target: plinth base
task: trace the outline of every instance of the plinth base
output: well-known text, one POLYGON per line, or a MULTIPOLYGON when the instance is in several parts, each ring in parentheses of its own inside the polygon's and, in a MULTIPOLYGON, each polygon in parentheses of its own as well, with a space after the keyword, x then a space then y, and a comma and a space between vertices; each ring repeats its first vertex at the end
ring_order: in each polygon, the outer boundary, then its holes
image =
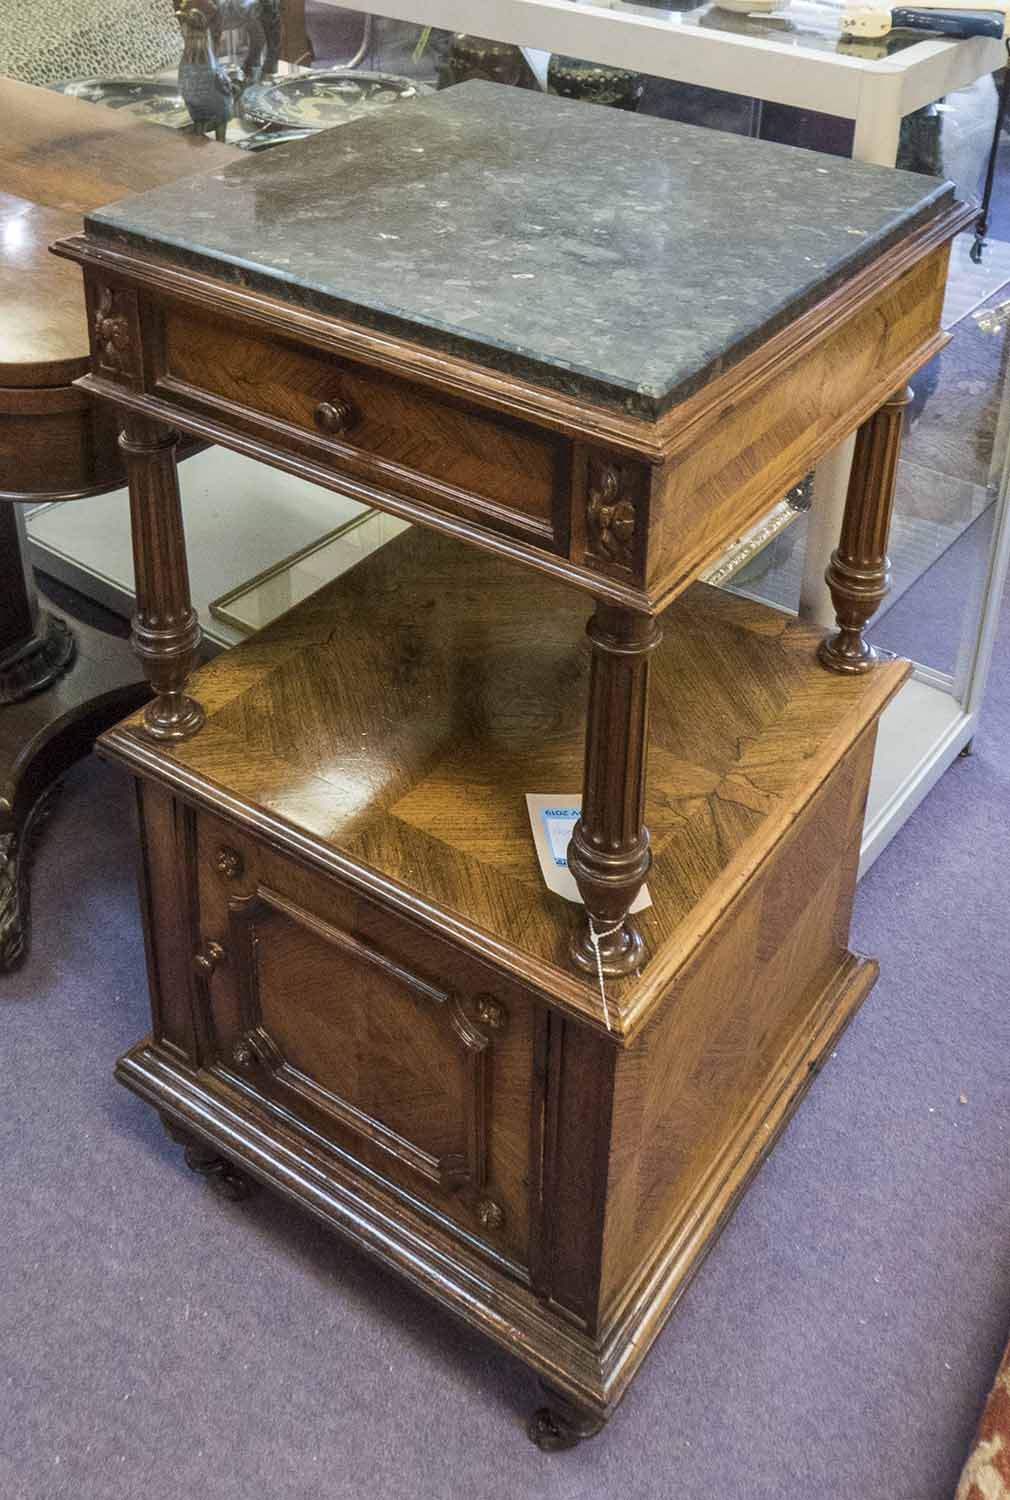
POLYGON ((68 624, 61 617, 45 612, 40 619, 38 632, 30 644, 11 661, 5 664, 0 663, 0 706, 21 702, 46 688, 68 670, 76 655, 76 639, 68 624))
POLYGON ((0 972, 14 968, 26 957, 29 942, 30 918, 28 874, 32 848, 52 789, 61 776, 91 749, 95 737, 144 702, 149 694, 127 642, 68 618, 58 610, 46 615, 51 624, 48 636, 55 648, 51 664, 68 648, 73 664, 64 663, 51 684, 18 701, 0 705, 0 972))

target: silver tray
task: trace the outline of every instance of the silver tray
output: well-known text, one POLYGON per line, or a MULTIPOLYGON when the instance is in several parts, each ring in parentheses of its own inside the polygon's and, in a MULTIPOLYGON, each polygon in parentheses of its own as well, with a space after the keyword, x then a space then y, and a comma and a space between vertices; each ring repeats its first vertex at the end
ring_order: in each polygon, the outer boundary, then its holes
POLYGON ((124 109, 149 121, 177 129, 192 128, 189 114, 176 82, 139 77, 77 79, 50 85, 53 90, 73 97, 119 109, 124 109))
POLYGON ((359 70, 337 69, 314 71, 252 84, 241 96, 238 106, 243 121, 249 126, 294 128, 315 131, 337 126, 386 108, 433 92, 430 86, 397 75, 359 70))

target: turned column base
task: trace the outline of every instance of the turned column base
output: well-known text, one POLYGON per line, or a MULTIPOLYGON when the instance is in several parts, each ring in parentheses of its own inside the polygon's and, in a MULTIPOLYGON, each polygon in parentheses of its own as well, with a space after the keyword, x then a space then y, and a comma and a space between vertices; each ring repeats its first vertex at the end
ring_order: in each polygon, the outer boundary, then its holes
POLYGON ((564 1451, 599 1433, 605 1424, 603 1419, 577 1407, 565 1395, 541 1381, 547 1403, 537 1409, 527 1427, 529 1439, 543 1452, 564 1451))
POLYGON ((567 854, 569 868, 587 909, 580 917, 570 940, 571 960, 581 969, 597 978, 600 966, 604 975, 615 978, 628 976, 640 968, 645 959, 644 942, 629 912, 646 879, 652 863, 648 832, 643 827, 637 844, 614 851, 603 851, 587 837, 581 817, 574 827, 567 854), (599 942, 599 968, 591 927, 591 922, 599 942))
POLYGON ((195 611, 191 609, 183 620, 166 629, 151 627, 138 612, 132 620, 131 642, 138 657, 147 666, 156 695, 144 709, 142 734, 161 743, 185 740, 196 734, 206 721, 204 708, 183 690, 189 665, 196 657, 202 637, 202 631, 195 611))
POLYGON ((161 698, 153 700, 145 707, 141 732, 147 737, 162 743, 185 740, 196 734, 205 723, 206 715, 202 706, 195 700, 183 695, 178 698, 178 703, 161 698))
MULTIPOLYGON (((605 977, 625 977, 637 971, 645 960, 645 944, 632 919, 626 917, 616 932, 600 938, 599 943, 600 966, 605 977)), ((595 977, 598 973, 596 950, 592 938, 588 916, 582 916, 572 935, 569 951, 572 960, 579 968, 595 977)), ((596 928, 597 933, 608 930, 597 923, 596 928)))
POLYGON ((843 630, 821 642, 817 650, 817 658, 825 668, 836 673, 846 675, 862 675, 872 670, 880 660, 878 651, 864 639, 860 631, 843 630))

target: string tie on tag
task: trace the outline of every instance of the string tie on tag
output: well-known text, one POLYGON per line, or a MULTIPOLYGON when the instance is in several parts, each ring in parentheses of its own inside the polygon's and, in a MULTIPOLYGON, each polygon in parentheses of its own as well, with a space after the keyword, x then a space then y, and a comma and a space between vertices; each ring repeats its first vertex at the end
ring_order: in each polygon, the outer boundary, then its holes
POLYGON ((590 940, 593 947, 595 957, 603 1011, 603 1016, 607 1030, 611 1030, 608 1005, 605 987, 605 980, 600 945, 601 940, 614 935, 622 929, 623 919, 618 921, 614 926, 597 931, 592 915, 587 912, 590 940))

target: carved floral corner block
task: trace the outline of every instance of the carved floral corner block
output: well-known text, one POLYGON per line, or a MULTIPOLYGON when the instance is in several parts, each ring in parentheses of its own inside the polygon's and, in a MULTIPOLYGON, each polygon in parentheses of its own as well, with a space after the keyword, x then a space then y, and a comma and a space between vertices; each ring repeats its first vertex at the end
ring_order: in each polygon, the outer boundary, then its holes
POLYGON ((109 286, 96 287, 92 328, 94 361, 97 370, 119 377, 135 374, 135 344, 132 325, 133 300, 131 294, 118 291, 109 286))
POLYGON ((630 467, 599 457, 591 457, 589 461, 586 516, 586 551, 590 558, 608 565, 630 571, 634 569, 639 537, 639 513, 637 501, 638 476, 630 467))

